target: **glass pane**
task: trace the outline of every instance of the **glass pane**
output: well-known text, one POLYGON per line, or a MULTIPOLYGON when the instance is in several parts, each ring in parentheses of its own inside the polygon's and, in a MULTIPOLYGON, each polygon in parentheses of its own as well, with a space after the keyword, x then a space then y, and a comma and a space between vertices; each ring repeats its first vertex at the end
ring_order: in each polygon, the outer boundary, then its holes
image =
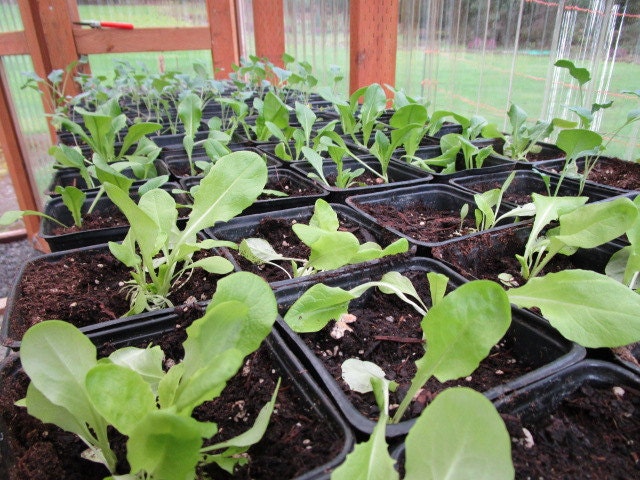
POLYGON ((591 104, 614 100, 614 107, 596 113, 592 127, 611 139, 608 154, 633 159, 640 155, 636 149, 639 145, 638 126, 628 127, 613 138, 610 134, 624 123, 628 112, 640 106, 638 99, 620 92, 637 88, 635 80, 640 74, 639 54, 640 6, 638 2, 606 0, 578 0, 571 2, 552 2, 493 0, 480 1, 462 0, 401 0, 396 85, 415 95, 421 95, 431 101, 431 109, 453 110, 464 115, 479 114, 506 130, 508 126, 506 112, 512 102, 527 111, 531 120, 561 117, 577 121, 578 117, 567 109, 568 105, 579 105, 591 108, 591 104), (565 70, 552 66, 558 58, 571 59, 577 66, 589 68, 592 80, 585 86, 581 99, 578 87, 565 70))
POLYGON ((208 26, 205 0, 160 0, 152 2, 141 0, 126 0, 122 1, 106 0, 78 0, 78 8, 81 20, 114 21, 132 23, 135 28, 152 27, 208 26))

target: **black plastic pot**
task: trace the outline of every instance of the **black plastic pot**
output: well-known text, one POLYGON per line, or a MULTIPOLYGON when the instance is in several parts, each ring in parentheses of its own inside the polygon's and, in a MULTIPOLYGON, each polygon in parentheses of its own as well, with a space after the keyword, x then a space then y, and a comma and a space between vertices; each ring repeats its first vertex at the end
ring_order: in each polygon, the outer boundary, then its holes
MULTIPOLYGON (((554 173, 549 173, 549 189, 538 171, 518 170, 503 198, 506 201, 520 205, 531 202, 531 192, 543 195, 555 194, 560 177, 554 173), (516 201, 509 198, 509 195, 516 195, 520 200, 516 201)), ((473 193, 482 193, 488 190, 501 187, 511 172, 496 172, 486 174, 452 178, 450 184, 473 193)), ((595 202, 605 200, 620 195, 617 191, 603 186, 587 185, 580 195, 589 197, 589 202, 595 202)), ((572 179, 564 178, 556 196, 578 196, 579 191, 579 183, 572 179)))
MULTIPOLYGON (((265 219, 283 220, 289 223, 308 223, 314 212, 314 206, 310 205, 237 217, 227 222, 217 224, 213 228, 205 229, 204 234, 214 238, 238 243, 243 239, 255 236, 261 221, 265 219)), ((373 241, 385 247, 399 238, 379 228, 376 224, 352 209, 346 206, 338 204, 331 204, 339 219, 351 225, 355 233, 360 232, 367 241, 373 241)), ((291 279, 284 279, 271 282, 272 287, 277 290, 284 285, 295 283, 311 278, 318 282, 335 274, 336 270, 332 271, 319 272, 310 277, 302 277, 291 279)), ((336 271, 350 271, 359 267, 351 264, 336 271)), ((373 263, 388 263, 389 257, 371 261, 373 263)), ((237 261, 232 257, 228 258, 237 265, 237 261)), ((260 270, 256 269, 255 273, 260 275, 260 270)), ((243 270, 238 264, 238 269, 243 270)))
MULTIPOLYGON (((436 182, 446 183, 453 178, 481 173, 481 174, 497 172, 510 171, 517 169, 527 169, 532 167, 524 162, 514 162, 505 158, 501 158, 497 156, 491 155, 485 159, 481 168, 466 169, 463 154, 458 154, 456 158, 456 171, 452 173, 441 173, 444 168, 436 166, 431 167, 436 173, 431 172, 436 182)), ((420 159, 427 160, 440 156, 442 152, 440 146, 424 146, 417 149, 414 156, 420 159)), ((409 164, 411 167, 423 171, 418 165, 411 164, 402 157, 407 154, 404 149, 400 149, 393 155, 399 162, 409 164)))
MULTIPOLYGON (((266 188, 276 188, 269 185, 281 182, 289 189, 290 195, 286 197, 279 197, 273 196, 268 198, 256 200, 252 205, 243 211, 242 215, 247 215, 280 210, 290 208, 309 205, 313 205, 317 199, 321 198, 328 199, 330 192, 309 179, 295 172, 286 169, 270 167, 268 170, 268 180, 266 188)), ((190 191, 192 187, 199 185, 200 181, 202 177, 187 177, 180 180, 180 184, 184 190, 190 191)))
MULTIPOLYGON (((531 230, 531 225, 521 224, 506 227, 496 231, 488 232, 453 243, 437 246, 432 249, 433 257, 444 262, 469 279, 482 278, 493 280, 498 280, 487 267, 495 259, 507 259, 515 261, 515 254, 522 254, 531 230)), ((554 260, 568 260, 573 268, 590 270, 600 273, 604 273, 605 266, 613 254, 624 246, 620 241, 615 241, 590 249, 580 249, 575 253, 568 257, 558 254, 554 260)), ((502 263, 506 270, 507 265, 502 263)))
MULTIPOLYGON (((387 172, 389 182, 383 183, 368 184, 360 186, 356 185, 348 188, 339 188, 332 185, 323 187, 330 192, 330 201, 335 202, 343 202, 348 196, 369 193, 384 191, 405 186, 423 184, 431 181, 433 176, 425 172, 411 168, 401 163, 392 160, 389 164, 387 172)), ((312 166, 306 161, 294 162, 290 164, 291 168, 305 176, 315 172, 312 166)), ((327 179, 337 176, 337 168, 334 162, 330 160, 325 160, 323 164, 323 173, 327 179)), ((368 155, 361 155, 359 158, 367 165, 379 173, 381 173, 381 167, 379 162, 375 157, 368 155)), ((353 171, 363 167, 360 163, 354 159, 349 158, 344 160, 343 164, 344 168, 353 171)), ((320 185, 323 185, 316 180, 313 180, 320 185)), ((363 174, 366 175, 367 171, 363 174)))
MULTIPOLYGON (((637 431, 630 431, 631 425, 619 425, 622 419, 611 413, 601 417, 599 413, 591 411, 589 405, 595 402, 594 398, 602 391, 610 407, 625 402, 627 406, 617 413, 630 418, 637 418, 640 387, 640 377, 616 365, 596 360, 585 360, 569 367, 545 379, 518 390, 498 400, 495 405, 505 416, 519 418, 530 433, 534 443, 532 450, 534 455, 543 455, 546 460, 541 467, 553 471, 559 470, 554 464, 554 457, 576 459, 578 463, 571 478, 580 478, 582 472, 595 473, 591 465, 604 466, 593 478, 631 478, 628 472, 637 470, 638 463, 633 451, 637 451, 637 431), (594 443, 604 443, 609 434, 624 431, 617 444, 607 443, 606 452, 598 451, 594 443), (594 416, 600 426, 589 428, 579 419, 594 416), (624 475, 617 467, 624 464, 628 466, 624 475), (548 446, 544 451, 540 451, 539 443, 548 446), (572 453, 572 448, 580 448, 578 455, 572 453), (585 451, 593 451, 593 455, 584 456, 585 451), (602 458, 597 454, 604 454, 607 458, 602 458), (609 470, 609 475, 602 470, 609 470), (555 424, 562 428, 556 429, 555 424)), ((516 476, 518 476, 518 464, 516 460, 516 476)), ((514 450, 514 459, 519 458, 514 450)), ((564 476, 568 473, 561 471, 564 476)))
MULTIPOLYGON (((518 359, 532 366, 531 371, 511 381, 485 388, 484 394, 490 399, 494 400, 512 391, 542 379, 556 371, 583 359, 586 353, 585 349, 564 339, 541 318, 519 309, 512 308, 513 321, 505 337, 513 353, 518 359)), ((316 342, 315 334, 296 334, 283 322, 278 321, 277 327, 294 352, 333 399, 335 404, 358 434, 365 436, 371 433, 375 425, 375 420, 367 417, 356 408, 346 396, 342 386, 343 382, 329 374, 321 358, 315 354, 304 339, 306 337, 312 342, 316 342)), ((402 273, 412 272, 435 272, 447 275, 454 289, 467 281, 440 262, 425 258, 414 258, 407 260, 402 260, 389 265, 367 265, 355 272, 333 276, 322 280, 326 285, 348 289, 374 279, 378 279, 385 273, 392 270, 402 273)), ((276 292, 280 309, 283 315, 299 296, 311 286, 313 282, 307 282, 285 287, 276 292)), ((398 439, 408 432, 416 420, 409 420, 387 426, 386 434, 388 438, 398 439)), ((371 291, 351 303, 363 305, 371 291)))
MULTIPOLYGON (((469 218, 473 218, 473 212, 476 205, 472 194, 458 189, 450 185, 434 184, 429 184, 401 188, 382 192, 351 196, 346 199, 347 204, 394 235, 408 239, 410 243, 416 245, 418 255, 430 256, 431 248, 459 241, 465 238, 476 236, 483 232, 476 232, 464 235, 454 236, 444 240, 434 240, 430 241, 422 240, 411 233, 404 233, 418 227, 405 219, 402 214, 403 210, 408 209, 413 205, 435 212, 444 212, 458 217, 462 208, 466 203, 469 207, 469 218), (396 210, 401 213, 395 217, 406 224, 402 228, 388 225, 376 218, 375 213, 365 212, 365 208, 375 211, 382 206, 396 210)), ((503 208, 499 211, 503 213, 510 208, 503 208)), ((503 228, 512 223, 503 224, 499 228, 503 228)), ((420 230, 414 230, 419 234, 420 230)))
MULTIPOLYGON (((14 334, 13 322, 17 322, 16 318, 18 309, 17 305, 23 293, 21 286, 21 281, 25 274, 36 262, 48 264, 62 261, 69 262, 75 261, 75 256, 79 254, 88 254, 95 258, 101 258, 97 255, 111 255, 107 244, 101 244, 46 254, 28 259, 17 273, 7 301, 0 330, 0 345, 19 351, 21 338, 14 334)), ((91 338, 118 330, 153 318, 171 313, 174 308, 169 308, 125 317, 120 317, 98 323, 90 319, 81 319, 87 324, 78 328, 91 338)), ((52 284, 51 288, 55 289, 55 282, 77 282, 78 278, 50 278, 52 284)), ((86 289, 90 292, 92 287, 104 289, 106 285, 89 285, 86 289)), ((117 294, 122 285, 116 285, 113 290, 113 295, 117 294)), ((82 301, 88 301, 85 299, 69 298, 67 302, 82 301)), ((108 306, 101 306, 101 308, 108 308, 108 306)), ((222 254, 215 250, 216 254, 222 254)), ((216 287, 212 287, 212 293, 216 287)))
MULTIPOLYGON (((326 462, 295 477, 295 480, 329 480, 330 472, 342 463, 354 444, 354 437, 324 391, 321 390, 314 380, 285 345, 278 333, 274 331, 264 342, 274 370, 282 380, 281 394, 300 398, 304 410, 295 414, 304 416, 312 425, 323 425, 331 435, 326 442, 339 442, 338 447, 332 450, 339 452, 332 458, 327 458, 326 462)), ((113 334, 95 336, 92 340, 98 345, 110 344, 117 348, 132 345, 139 346, 153 341, 164 333, 175 330, 179 320, 175 314, 166 314, 154 320, 152 324, 130 325, 113 334)), ((11 429, 12 424, 6 425, 0 416, 0 474, 4 474, 2 478, 8 478, 8 470, 15 458, 16 453, 11 451, 11 441, 13 437, 20 434, 11 429)), ((8 379, 21 372, 19 355, 13 354, 0 363, 0 381, 5 386, 8 379)), ((301 437, 300 442, 305 440, 301 437)))
MULTIPOLYGON (((640 184, 635 184, 630 181, 623 181, 624 186, 607 184, 603 183, 598 183, 591 180, 586 180, 586 185, 601 187, 613 190, 623 195, 634 192, 633 197, 640 191, 640 184)), ((621 169, 619 168, 632 169, 640 173, 640 164, 636 162, 629 162, 615 158, 609 157, 599 157, 598 163, 612 170, 621 169)), ((564 158, 557 160, 548 160, 535 162, 535 168, 545 172, 560 174, 564 168, 565 162, 564 158)), ((580 172, 584 171, 585 159, 581 158, 576 161, 576 163, 580 172)))
MULTIPOLYGON (((54 231, 61 227, 45 217, 41 222, 39 236, 47 242, 52 252, 65 250, 106 243, 110 241, 122 241, 129 230, 129 224, 89 230, 85 229, 61 234, 54 231)), ((54 218, 66 225, 73 225, 72 215, 64 204, 60 195, 47 201, 44 210, 45 214, 54 218)), ((108 214, 112 211, 119 212, 117 208, 105 193, 96 202, 93 212, 98 215, 102 213, 108 214)), ((97 192, 90 192, 82 205, 82 213, 84 216, 95 200, 97 192)), ((186 204, 190 203, 186 194, 171 194, 178 204, 186 204)), ((174 190, 181 187, 176 183, 168 183, 160 187, 170 193, 174 190)), ((135 188, 129 195, 138 203, 139 197, 135 188)), ((187 220, 182 219, 182 224, 187 220)))

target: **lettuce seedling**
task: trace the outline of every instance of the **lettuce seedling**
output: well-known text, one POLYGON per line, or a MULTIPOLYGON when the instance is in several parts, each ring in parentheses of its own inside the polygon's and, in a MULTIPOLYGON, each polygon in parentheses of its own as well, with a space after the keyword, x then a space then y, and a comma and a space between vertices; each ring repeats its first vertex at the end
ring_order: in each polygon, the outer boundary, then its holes
MULTIPOLYGON (((511 458, 511 440, 502 419, 491 402, 480 393, 466 387, 453 387, 440 392, 423 411, 409 431, 405 441, 404 478, 414 480, 454 478, 514 479, 514 469, 511 458)), ((373 432, 368 440, 356 445, 355 449, 332 474, 331 480, 347 480, 353 478, 372 478, 399 479, 399 474, 394 468, 394 460, 390 457, 385 437, 385 428, 388 418, 389 401, 388 394, 396 385, 386 379, 383 371, 375 364, 354 359, 348 359, 342 364, 343 378, 352 390, 362 393, 374 392, 377 403, 381 413, 373 432)))
POLYGON ((142 195, 137 205, 125 192, 109 184, 105 184, 107 194, 128 219, 131 226, 122 243, 109 242, 109 249, 114 256, 132 270, 132 279, 126 283, 131 303, 129 314, 173 306, 168 298, 170 293, 183 285, 194 268, 202 268, 211 273, 220 274, 228 273, 234 268, 229 261, 218 255, 194 261, 193 254, 203 249, 209 249, 219 246, 229 246, 229 243, 209 239, 198 242, 197 233, 222 221, 227 221, 237 215, 252 204, 262 192, 267 180, 267 167, 262 158, 254 152, 234 152, 220 159, 202 179, 199 187, 194 193, 194 201, 184 229, 180 230, 177 225, 178 211, 175 201, 168 192, 160 189, 151 190, 142 195))
POLYGON ((192 416, 193 410, 204 402, 218 397, 228 382, 242 367, 245 357, 258 349, 271 330, 277 314, 275 296, 266 282, 254 274, 239 272, 220 281, 216 292, 202 317, 187 327, 183 359, 167 359, 171 365, 167 372, 163 370, 164 354, 158 345, 145 348, 127 347, 117 350, 108 357, 98 360, 94 344, 74 326, 66 322, 55 320, 44 321, 30 328, 24 335, 21 346, 21 363, 31 382, 25 398, 17 403, 44 422, 52 423, 79 436, 89 448, 89 458, 104 464, 112 474, 116 474, 116 455, 110 448, 108 427, 112 427, 128 437, 126 455, 132 473, 110 478, 135 479, 195 478, 196 466, 216 462, 228 470, 243 460, 241 454, 262 438, 275 405, 277 388, 268 404, 263 407, 254 424, 247 432, 221 443, 203 447, 203 439, 211 437, 218 431, 215 423, 197 421, 192 416))
POLYGON ((178 105, 178 115, 184 127, 183 145, 187 154, 190 167, 190 171, 192 176, 196 174, 192 159, 192 154, 195 143, 195 136, 200 126, 200 122, 202 117, 202 110, 203 106, 201 98, 197 95, 191 92, 182 97, 178 105))
POLYGON ((521 275, 526 279, 537 276, 556 254, 572 254, 579 248, 594 248, 622 235, 635 220, 639 213, 629 198, 620 198, 610 201, 585 205, 588 197, 548 197, 534 193, 532 197, 535 210, 534 222, 523 255, 515 255, 521 266, 521 275), (559 226, 550 230, 543 237, 542 232, 554 221, 559 221, 559 226))
POLYGON ((325 200, 319 198, 315 204, 314 212, 308 224, 297 223, 292 226, 292 230, 301 241, 311 249, 309 259, 290 259, 279 255, 266 241, 252 238, 243 240, 240 252, 246 259, 256 264, 270 263, 279 260, 292 261, 294 276, 308 275, 321 271, 334 269, 408 251, 409 245, 406 239, 398 239, 384 249, 375 242, 367 242, 362 245, 354 234, 339 230, 339 220, 337 214, 325 200))

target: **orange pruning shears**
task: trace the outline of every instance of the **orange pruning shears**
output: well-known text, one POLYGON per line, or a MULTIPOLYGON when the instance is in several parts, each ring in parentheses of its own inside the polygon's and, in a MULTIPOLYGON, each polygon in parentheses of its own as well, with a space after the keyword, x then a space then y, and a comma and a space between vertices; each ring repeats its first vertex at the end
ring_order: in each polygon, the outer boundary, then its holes
POLYGON ((129 30, 134 28, 133 24, 129 23, 115 22, 105 21, 90 20, 86 21, 78 21, 73 23, 77 25, 88 26, 92 28, 110 28, 125 29, 129 30))

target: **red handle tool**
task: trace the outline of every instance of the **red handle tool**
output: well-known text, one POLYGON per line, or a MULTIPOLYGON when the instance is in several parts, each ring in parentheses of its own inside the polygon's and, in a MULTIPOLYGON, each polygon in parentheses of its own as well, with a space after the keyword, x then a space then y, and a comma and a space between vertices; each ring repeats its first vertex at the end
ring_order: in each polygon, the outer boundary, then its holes
POLYGON ((129 30, 134 28, 133 24, 129 23, 118 22, 102 21, 93 20, 84 21, 74 22, 73 23, 78 25, 89 26, 92 28, 110 28, 125 29, 129 30))

